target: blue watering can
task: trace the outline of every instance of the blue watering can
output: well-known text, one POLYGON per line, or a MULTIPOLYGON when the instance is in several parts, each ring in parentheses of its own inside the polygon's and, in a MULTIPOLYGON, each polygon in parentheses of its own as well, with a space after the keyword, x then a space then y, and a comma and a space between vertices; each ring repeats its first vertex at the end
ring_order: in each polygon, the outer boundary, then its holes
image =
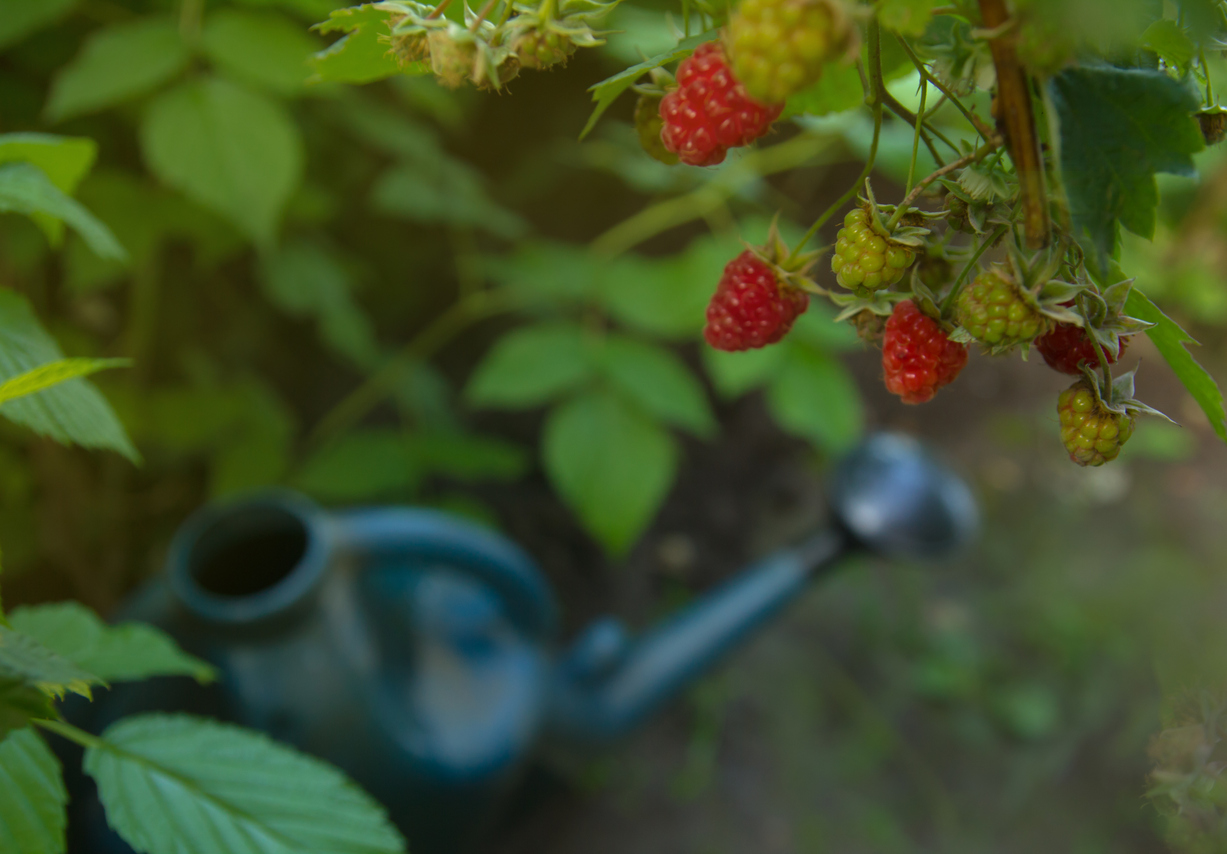
MULTIPOLYGON (((893 558, 939 558, 968 541, 976 526, 976 508, 967 487, 908 438, 886 434, 873 437, 838 464, 830 485, 831 525, 798 546, 773 554, 645 634, 634 637, 614 618, 599 620, 561 653, 556 646, 556 601, 530 557, 496 533, 441 512, 396 506, 327 513, 299 495, 278 493, 202 510, 183 525, 171 545, 166 573, 141 590, 120 616, 155 624, 219 669, 222 678, 211 687, 172 677, 116 687, 76 718, 95 732, 128 713, 177 709, 224 718, 265 732, 339 765, 386 805, 416 854, 444 854, 471 849, 518 781, 538 747, 587 751, 617 740, 670 700, 845 556, 863 550, 893 558)), ((129 852, 108 828, 87 777, 72 781, 74 850, 129 852)))

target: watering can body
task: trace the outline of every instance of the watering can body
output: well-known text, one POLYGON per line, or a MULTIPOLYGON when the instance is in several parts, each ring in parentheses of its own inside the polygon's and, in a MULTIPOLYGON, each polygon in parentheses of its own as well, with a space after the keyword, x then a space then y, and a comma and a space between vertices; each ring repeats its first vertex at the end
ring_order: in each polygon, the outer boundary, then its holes
MULTIPOLYGON (((857 547, 919 555, 967 538, 975 513, 962 484, 938 471, 912 444, 877 446, 874 465, 840 469, 833 525, 796 547, 778 552, 637 639, 612 618, 596 622, 565 651, 558 651, 554 596, 529 557, 508 540, 480 526, 437 511, 398 507, 327 513, 300 496, 280 492, 203 510, 183 525, 170 547, 167 570, 137 593, 117 618, 152 623, 219 670, 219 681, 203 686, 181 677, 115 686, 89 706, 67 710, 77 722, 96 732, 129 713, 184 710, 252 727, 338 765, 383 803, 417 854, 446 854, 473 848, 543 741, 580 751, 616 740, 669 700, 805 589, 814 575, 857 547), (897 549, 899 507, 942 506, 897 549)), ((129 852, 108 828, 88 778, 72 778, 74 850, 129 852)))

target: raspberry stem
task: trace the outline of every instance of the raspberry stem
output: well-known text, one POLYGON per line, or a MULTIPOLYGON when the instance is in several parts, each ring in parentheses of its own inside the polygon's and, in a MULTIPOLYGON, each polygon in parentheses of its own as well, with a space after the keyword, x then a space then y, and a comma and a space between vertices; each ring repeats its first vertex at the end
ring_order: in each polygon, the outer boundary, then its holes
POLYGON ((992 137, 993 133, 977 115, 967 109, 951 90, 934 77, 903 37, 896 33, 895 37, 924 80, 935 87, 950 101, 956 106, 971 126, 986 140, 992 137))
POLYGON ((441 0, 435 8, 426 16, 426 20, 434 19, 437 18, 444 13, 449 6, 452 0, 441 0))
POLYGON ((938 169, 923 179, 912 189, 898 206, 887 225, 888 231, 893 229, 903 215, 924 190, 928 186, 942 176, 979 160, 996 150, 1001 144, 1001 138, 993 137, 986 144, 976 151, 938 169))
POLYGON ((957 298, 966 282, 970 272, 975 269, 979 259, 985 251, 1003 237, 1008 229, 1007 225, 1000 225, 998 229, 978 246, 975 252, 969 259, 948 293, 941 303, 940 310, 942 318, 946 318, 952 309, 957 298))
POLYGON ((917 112, 918 119, 915 125, 913 145, 907 176, 905 193, 910 194, 913 186, 920 139, 922 134, 923 124, 922 118, 925 112, 928 84, 922 77, 920 102, 917 112))

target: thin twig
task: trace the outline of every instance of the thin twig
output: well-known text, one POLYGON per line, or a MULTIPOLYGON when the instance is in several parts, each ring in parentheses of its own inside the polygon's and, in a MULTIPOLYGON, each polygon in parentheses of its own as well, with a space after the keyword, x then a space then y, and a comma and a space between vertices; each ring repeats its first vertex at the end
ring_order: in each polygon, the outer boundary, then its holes
POLYGON ((906 210, 924 190, 928 186, 939 178, 956 170, 966 166, 981 159, 999 148, 1003 140, 999 137, 995 136, 984 145, 976 151, 938 169, 920 181, 908 194, 899 205, 899 210, 906 210))

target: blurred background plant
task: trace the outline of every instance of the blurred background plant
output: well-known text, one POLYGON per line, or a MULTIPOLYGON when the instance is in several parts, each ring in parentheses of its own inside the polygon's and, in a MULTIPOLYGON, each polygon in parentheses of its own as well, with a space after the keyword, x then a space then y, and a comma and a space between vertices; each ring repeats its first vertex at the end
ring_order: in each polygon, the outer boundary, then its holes
MULTIPOLYGON (((698 346, 704 308, 724 265, 782 209, 786 234, 834 199, 860 170, 871 132, 855 85, 814 92, 787 130, 711 170, 664 166, 642 153, 623 97, 582 143, 593 81, 678 42, 664 4, 623 3, 606 23, 608 45, 575 54, 565 72, 522 74, 498 95, 403 75, 362 87, 305 80, 304 63, 333 39, 307 30, 339 5, 328 0, 11 0, 0 22, 0 133, 54 133, 67 138, 46 174, 112 229, 128 259, 107 258, 83 235, 8 214, 0 218, 0 273, 69 356, 131 356, 134 368, 95 377, 144 462, 80 451, 0 420, 0 524, 6 604, 75 597, 105 614, 158 564, 174 527, 203 500, 283 484, 328 503, 411 502, 443 506, 503 527, 535 553, 562 591, 570 626, 608 608, 645 620, 820 518, 820 460, 853 444, 867 424, 915 429, 957 458, 982 486, 990 522, 984 546, 962 566, 943 573, 865 565, 851 571, 618 759, 575 773, 594 793, 548 829, 530 820, 505 842, 541 850, 780 851, 1040 850, 1160 851, 1158 815, 1144 806, 1147 742, 1159 726, 1160 695, 1221 677, 1211 661, 1223 586, 1227 459, 1202 416, 1145 343, 1134 351, 1153 365, 1146 391, 1189 429, 1144 423, 1114 471, 1069 473, 1052 453, 1054 376, 972 361, 969 397, 906 413, 877 391, 878 356, 813 306, 782 345, 735 356, 698 346)), ((1225 377, 1227 165, 1216 146, 1198 155, 1201 181, 1164 177, 1157 240, 1125 239, 1123 267, 1207 346, 1198 357, 1225 377)), ((905 182, 914 139, 906 123, 886 121, 874 181, 905 182)), ((916 107, 912 61, 885 44, 883 66, 895 97, 916 107)), ((0 335, 14 335, 13 318, 0 314, 0 335)))

